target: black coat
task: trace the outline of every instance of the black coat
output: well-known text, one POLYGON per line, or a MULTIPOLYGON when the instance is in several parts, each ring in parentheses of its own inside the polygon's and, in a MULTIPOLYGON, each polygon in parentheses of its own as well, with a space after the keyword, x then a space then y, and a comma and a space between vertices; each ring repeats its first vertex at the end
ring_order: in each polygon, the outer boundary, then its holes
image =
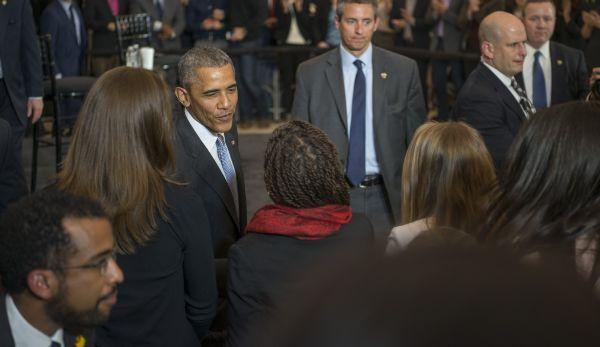
POLYGON ((14 149, 13 140, 11 136, 11 130, 8 122, 0 118, 0 214, 1 216, 8 204, 13 202, 26 195, 28 191, 22 171, 19 166, 14 149))
POLYGON ((354 214, 351 221, 343 226, 337 234, 318 240, 301 240, 288 236, 252 233, 247 235, 230 248, 229 257, 228 301, 228 337, 231 346, 242 346, 251 333, 256 330, 252 326, 270 317, 273 312, 279 308, 278 302, 289 298, 305 289, 312 284, 311 276, 302 276, 301 273, 313 269, 312 265, 318 266, 319 262, 330 261, 338 251, 353 254, 357 252, 369 252, 374 244, 374 233, 369 220, 361 214, 354 214))
MULTIPOLYGON (((114 54, 118 54, 118 43, 116 30, 112 32, 108 30, 108 23, 115 22, 115 18, 111 12, 107 0, 87 0, 84 10, 84 15, 86 23, 93 32, 92 40, 91 44, 92 52, 97 53, 114 54)), ((129 0, 119 0, 119 15, 124 15, 129 13, 129 0)))

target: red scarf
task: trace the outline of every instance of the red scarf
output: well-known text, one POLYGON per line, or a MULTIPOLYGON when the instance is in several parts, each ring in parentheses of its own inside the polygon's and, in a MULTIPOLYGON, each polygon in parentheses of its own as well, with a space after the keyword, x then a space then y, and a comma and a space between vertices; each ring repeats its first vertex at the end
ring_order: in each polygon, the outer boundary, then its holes
POLYGON ((324 238, 333 234, 339 231, 342 225, 348 223, 352 216, 351 207, 343 205, 329 205, 313 208, 294 208, 281 205, 267 205, 256 212, 246 228, 247 232, 282 235, 288 236, 303 240, 315 240, 324 238))

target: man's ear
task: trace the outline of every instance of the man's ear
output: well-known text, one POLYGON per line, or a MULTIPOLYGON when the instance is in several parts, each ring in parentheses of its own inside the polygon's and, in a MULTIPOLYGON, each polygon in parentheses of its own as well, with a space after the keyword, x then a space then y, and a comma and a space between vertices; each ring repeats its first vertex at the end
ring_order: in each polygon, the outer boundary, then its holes
POLYGON ((483 41, 480 46, 481 48, 481 52, 484 57, 490 60, 492 60, 494 56, 494 48, 493 44, 488 41, 483 41))
POLYGON ((340 17, 336 15, 335 18, 334 22, 336 27, 336 29, 340 30, 340 26, 341 22, 340 24, 341 19, 340 17))
POLYGON ((31 293, 37 297, 43 300, 48 300, 54 297, 58 293, 60 285, 59 280, 55 273, 51 270, 43 269, 34 269, 29 273, 27 277, 27 281, 28 287, 31 293))
POLYGON ((178 100, 185 108, 189 107, 191 103, 188 92, 182 87, 176 87, 175 90, 175 95, 178 100))

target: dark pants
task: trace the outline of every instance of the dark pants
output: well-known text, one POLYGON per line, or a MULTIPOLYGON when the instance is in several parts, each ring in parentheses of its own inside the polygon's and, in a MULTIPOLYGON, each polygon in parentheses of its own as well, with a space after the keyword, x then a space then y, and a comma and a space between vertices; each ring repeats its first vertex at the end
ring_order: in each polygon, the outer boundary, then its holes
MULTIPOLYGON (((272 82, 272 68, 265 59, 256 53, 251 53, 241 55, 235 59, 236 74, 236 78, 239 87, 238 92, 239 100, 238 105, 240 121, 245 121, 262 119, 266 119, 269 113, 269 107, 271 104, 270 96, 266 87, 272 82)), ((259 39, 232 44, 232 48, 256 48, 265 46, 268 37, 260 37, 259 39)))
POLYGON ((389 204, 388 198, 383 185, 378 185, 365 188, 353 188, 350 190, 351 204, 352 211, 366 215, 370 220, 375 232, 375 242, 377 247, 383 251, 385 247, 391 228, 394 226, 393 217, 389 204))
MULTIPOLYGON (((282 95, 281 100, 282 106, 286 112, 291 112, 295 89, 295 75, 298 65, 309 57, 309 52, 292 52, 290 53, 283 53, 279 55, 279 66, 281 86, 282 95)), ((298 47, 293 45, 287 45, 283 47, 298 47)))
MULTIPOLYGON (((447 76, 446 72, 449 65, 450 66, 451 72, 451 78, 458 92, 464 83, 464 71, 462 61, 458 59, 432 59, 432 75, 433 85, 437 100, 438 108, 438 120, 447 120, 449 115, 449 105, 447 91, 447 76)), ((437 51, 444 51, 443 42, 441 38, 438 38, 437 51)))

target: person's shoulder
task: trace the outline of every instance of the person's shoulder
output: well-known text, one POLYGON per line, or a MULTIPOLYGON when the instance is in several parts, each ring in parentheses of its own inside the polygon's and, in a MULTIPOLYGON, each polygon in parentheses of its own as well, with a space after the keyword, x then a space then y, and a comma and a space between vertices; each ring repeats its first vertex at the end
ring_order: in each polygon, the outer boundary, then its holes
POLYGON ((390 51, 380 47, 373 45, 373 55, 379 55, 389 62, 397 64, 410 65, 416 65, 416 61, 413 59, 395 52, 390 51))
POLYGON ((309 70, 317 68, 318 69, 322 68, 322 65, 336 58, 335 55, 340 55, 339 48, 336 47, 324 53, 312 58, 305 61, 300 64, 298 68, 300 70, 309 70))
POLYGON ((552 41, 550 41, 550 46, 557 51, 558 51, 564 56, 569 59, 573 59, 576 60, 583 56, 583 51, 573 48, 558 42, 552 41))

